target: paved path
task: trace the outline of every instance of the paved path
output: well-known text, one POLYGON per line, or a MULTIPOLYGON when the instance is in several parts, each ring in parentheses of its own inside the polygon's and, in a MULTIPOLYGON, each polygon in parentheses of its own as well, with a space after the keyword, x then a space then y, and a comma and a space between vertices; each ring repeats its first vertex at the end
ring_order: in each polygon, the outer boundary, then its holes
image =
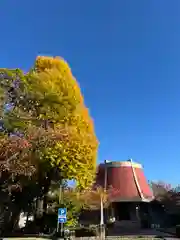
MULTIPOLYGON (((174 240, 178 239, 177 240, 180 238, 177 238, 170 234, 161 232, 157 230, 153 229, 149 229, 145 230, 140 229, 140 230, 129 232, 122 232, 115 236, 108 236, 107 235, 106 240, 111 240, 122 239, 126 240, 135 239, 142 239, 140 240, 147 239, 159 239, 174 240), (138 237, 142 236, 141 237, 141 238, 138 237)), ((36 239, 41 240, 45 239, 47 240, 47 238, 34 238, 30 237, 32 238, 2 238, 5 240, 34 240, 36 239)), ((97 240, 97 238, 95 237, 84 237, 80 238, 76 238, 76 240, 97 240)))
POLYGON ((130 239, 137 238, 141 236, 141 239, 146 238, 150 239, 154 239, 154 238, 158 239, 158 237, 162 239, 177 239, 179 238, 175 238, 172 234, 165 233, 154 229, 149 229, 145 230, 139 229, 140 230, 135 230, 131 232, 127 231, 121 231, 117 234, 116 232, 116 237, 114 234, 112 237, 110 233, 107 239, 118 239, 116 238, 130 239))

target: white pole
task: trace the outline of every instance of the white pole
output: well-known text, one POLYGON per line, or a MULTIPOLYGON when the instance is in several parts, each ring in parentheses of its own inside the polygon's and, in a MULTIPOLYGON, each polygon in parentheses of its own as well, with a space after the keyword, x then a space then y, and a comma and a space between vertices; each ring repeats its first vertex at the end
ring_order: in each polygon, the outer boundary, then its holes
MULTIPOLYGON (((104 191, 106 194, 107 188, 107 163, 110 161, 104 160, 104 165, 105 169, 104 176, 104 191)), ((106 209, 105 212, 105 216, 107 220, 108 214, 107 210, 106 209)), ((103 221, 104 223, 104 220, 103 221)))
POLYGON ((103 240, 105 239, 105 232, 104 223, 104 219, 103 204, 103 200, 102 193, 100 198, 101 204, 101 212, 100 227, 100 239, 103 240))
POLYGON ((104 179, 104 189, 106 192, 107 188, 107 170, 106 159, 104 163, 105 168, 104 179))
POLYGON ((101 213, 100 220, 100 225, 104 225, 104 217, 103 204, 102 194, 101 193, 100 199, 101 203, 100 201, 100 209, 101 213))

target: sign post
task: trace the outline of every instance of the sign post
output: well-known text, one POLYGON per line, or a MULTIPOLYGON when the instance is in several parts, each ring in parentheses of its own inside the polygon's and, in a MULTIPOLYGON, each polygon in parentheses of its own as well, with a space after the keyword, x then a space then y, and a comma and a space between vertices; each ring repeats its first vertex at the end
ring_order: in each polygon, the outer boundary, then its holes
POLYGON ((67 209, 65 208, 59 208, 58 211, 58 227, 60 223, 61 228, 60 226, 60 233, 62 237, 63 234, 63 224, 66 223, 67 219, 67 209))

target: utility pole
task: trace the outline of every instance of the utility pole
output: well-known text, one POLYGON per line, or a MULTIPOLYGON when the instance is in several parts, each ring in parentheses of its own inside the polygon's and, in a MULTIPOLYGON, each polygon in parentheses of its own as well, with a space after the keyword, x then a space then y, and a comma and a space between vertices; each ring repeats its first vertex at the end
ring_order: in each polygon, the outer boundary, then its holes
POLYGON ((104 193, 100 193, 100 209, 101 213, 100 217, 101 215, 100 220, 100 225, 104 225, 104 218, 103 205, 103 198, 102 194, 104 193))
POLYGON ((104 160, 104 168, 105 166, 104 173, 104 189, 106 192, 107 188, 107 163, 110 161, 104 160))
MULTIPOLYGON (((105 239, 105 233, 104 218, 104 212, 103 195, 102 197, 103 193, 99 193, 101 194, 100 197, 100 237, 101 239, 105 239)), ((103 191, 106 195, 107 185, 107 164, 106 166, 107 160, 105 160, 104 163, 104 186, 103 191)))

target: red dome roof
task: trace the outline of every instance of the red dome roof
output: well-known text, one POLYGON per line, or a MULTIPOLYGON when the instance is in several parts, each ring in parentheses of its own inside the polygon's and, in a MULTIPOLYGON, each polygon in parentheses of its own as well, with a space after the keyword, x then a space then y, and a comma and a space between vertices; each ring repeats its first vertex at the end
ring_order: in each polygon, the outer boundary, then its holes
POLYGON ((111 201, 147 201, 153 199, 153 195, 144 174, 142 166, 140 164, 131 162, 132 161, 127 161, 125 162, 109 162, 105 164, 100 164, 98 168, 98 171, 96 181, 96 186, 99 185, 103 187, 104 188, 106 187, 107 189, 112 188, 109 192, 109 196, 111 201))

